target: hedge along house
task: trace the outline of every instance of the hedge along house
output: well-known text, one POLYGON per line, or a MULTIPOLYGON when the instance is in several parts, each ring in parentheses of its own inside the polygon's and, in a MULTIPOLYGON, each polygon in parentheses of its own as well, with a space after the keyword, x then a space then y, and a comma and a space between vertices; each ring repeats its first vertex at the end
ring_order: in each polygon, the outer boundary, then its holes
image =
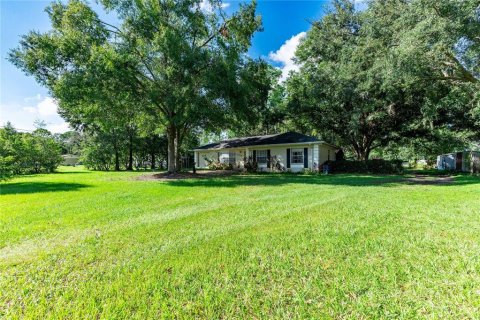
POLYGON ((206 168, 210 162, 230 163, 235 168, 244 168, 245 162, 250 161, 256 162, 258 166, 258 170, 265 171, 275 168, 288 171, 297 172, 306 169, 318 170, 321 165, 329 160, 335 161, 335 154, 338 148, 333 145, 309 136, 294 132, 288 132, 279 134, 238 138, 225 140, 204 145, 194 149, 194 159, 197 168, 206 168))
POLYGON ((480 173, 480 151, 462 151, 452 153, 444 154, 437 156, 437 170, 444 170, 476 173, 480 173))

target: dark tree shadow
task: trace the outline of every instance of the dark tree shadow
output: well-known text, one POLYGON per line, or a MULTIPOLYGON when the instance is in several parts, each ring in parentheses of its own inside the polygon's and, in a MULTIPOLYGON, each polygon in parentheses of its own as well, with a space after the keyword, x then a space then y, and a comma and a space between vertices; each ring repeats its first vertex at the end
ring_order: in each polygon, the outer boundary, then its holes
POLYGON ((20 182, 14 183, 0 184, 0 195, 19 194, 42 193, 48 192, 69 191, 75 191, 84 188, 90 187, 89 185, 77 183, 68 183, 46 182, 20 182))
POLYGON ((344 174, 321 176, 295 175, 269 174, 262 174, 258 175, 238 175, 227 177, 216 177, 195 179, 162 180, 169 185, 181 187, 191 187, 195 186, 208 187, 229 187, 231 188, 239 186, 272 186, 292 184, 329 185, 370 187, 377 186, 392 187, 400 185, 424 185, 426 184, 434 186, 456 186, 472 184, 480 184, 480 177, 470 176, 456 176, 447 181, 427 183, 423 181, 418 182, 408 177, 403 176, 367 175, 356 175, 344 174))

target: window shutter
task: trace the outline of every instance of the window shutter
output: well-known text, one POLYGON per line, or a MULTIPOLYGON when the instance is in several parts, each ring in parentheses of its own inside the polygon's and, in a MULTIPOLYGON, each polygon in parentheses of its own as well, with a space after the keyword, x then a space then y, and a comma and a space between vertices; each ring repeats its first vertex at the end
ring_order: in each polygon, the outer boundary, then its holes
POLYGON ((270 155, 271 157, 270 149, 268 149, 267 152, 267 167, 270 168, 271 166, 270 155))
POLYGON ((304 148, 304 168, 308 168, 308 148, 304 148))
POLYGON ((257 161, 256 156, 256 150, 253 150, 253 161, 256 162, 257 161))
POLYGON ((290 149, 288 148, 286 149, 287 155, 287 161, 286 159, 287 163, 287 168, 290 168, 290 149))

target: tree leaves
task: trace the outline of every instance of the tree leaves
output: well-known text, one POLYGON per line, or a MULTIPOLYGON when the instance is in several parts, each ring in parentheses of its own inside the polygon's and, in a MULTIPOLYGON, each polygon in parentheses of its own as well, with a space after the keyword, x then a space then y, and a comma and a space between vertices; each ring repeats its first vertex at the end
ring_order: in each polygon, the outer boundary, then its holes
POLYGON ((334 1, 331 12, 314 23, 305 40, 299 47, 296 54, 301 67, 300 72, 287 81, 288 106, 297 123, 315 128, 323 135, 335 134, 339 144, 349 145, 358 158, 367 158, 371 150, 404 137, 411 138, 431 130, 432 123, 439 125, 449 124, 454 130, 470 130, 475 122, 474 116, 478 99, 477 71, 480 52, 473 39, 478 28, 478 4, 473 1, 452 2, 448 1, 408 1, 395 0, 370 2, 364 11, 356 11, 352 2, 345 0, 334 1), (463 115, 454 110, 463 110, 463 115))

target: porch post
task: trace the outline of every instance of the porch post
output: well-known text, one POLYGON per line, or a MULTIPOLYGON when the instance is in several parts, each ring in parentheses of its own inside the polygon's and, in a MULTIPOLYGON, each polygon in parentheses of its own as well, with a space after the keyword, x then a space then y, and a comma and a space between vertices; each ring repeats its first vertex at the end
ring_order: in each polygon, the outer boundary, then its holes
POLYGON ((320 151, 318 143, 313 145, 312 156, 312 169, 319 170, 320 166, 319 159, 319 153, 320 151))

